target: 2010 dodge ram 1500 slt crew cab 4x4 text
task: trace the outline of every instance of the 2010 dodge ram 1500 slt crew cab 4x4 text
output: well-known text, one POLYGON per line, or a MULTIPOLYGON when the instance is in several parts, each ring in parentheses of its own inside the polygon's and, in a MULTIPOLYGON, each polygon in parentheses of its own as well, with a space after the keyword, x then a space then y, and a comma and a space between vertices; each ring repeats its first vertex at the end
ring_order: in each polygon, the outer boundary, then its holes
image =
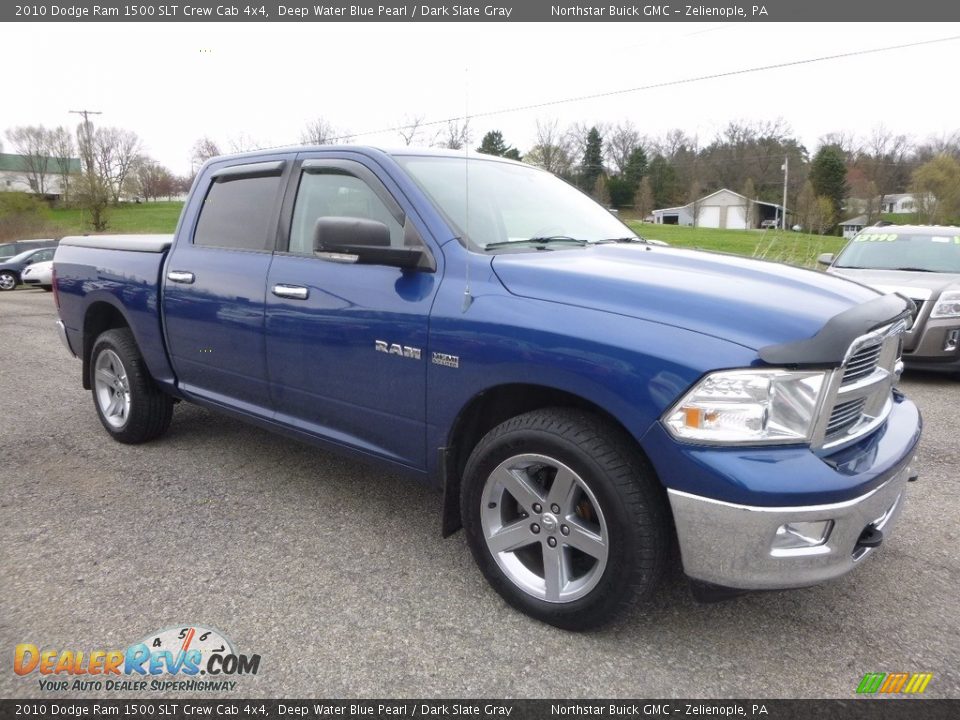
POLYGON ((897 390, 902 336, 911 323, 912 302, 815 271, 647 243, 590 198, 545 171, 499 158, 425 151, 319 146, 214 158, 198 174, 173 236, 65 237, 56 252, 55 281, 62 339, 83 364, 82 378, 105 430, 122 443, 155 439, 169 427, 174 399, 189 401, 419 477, 443 490, 443 533, 463 528, 481 572, 509 604, 545 622, 572 629, 595 626, 656 589, 674 542, 698 594, 805 586, 842 575, 860 564, 886 538, 899 513, 921 429, 919 410, 897 390))

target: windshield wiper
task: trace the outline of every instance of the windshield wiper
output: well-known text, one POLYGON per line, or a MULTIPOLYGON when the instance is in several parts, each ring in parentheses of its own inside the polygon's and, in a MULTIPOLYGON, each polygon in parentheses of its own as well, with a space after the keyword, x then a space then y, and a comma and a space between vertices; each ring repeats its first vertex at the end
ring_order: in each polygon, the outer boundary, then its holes
POLYGON ((487 250, 513 246, 531 246, 543 248, 550 244, 573 244, 579 246, 583 246, 587 244, 586 240, 560 235, 553 236, 533 237, 521 240, 504 241, 489 243, 483 248, 487 250))
POLYGON ((606 238, 594 241, 595 244, 612 243, 630 243, 637 242, 647 244, 647 239, 635 236, 625 236, 627 237, 610 238, 606 238))
POLYGON ((891 268, 894 270, 901 271, 924 272, 937 272, 937 271, 925 268, 913 267, 899 267, 897 268, 891 268))

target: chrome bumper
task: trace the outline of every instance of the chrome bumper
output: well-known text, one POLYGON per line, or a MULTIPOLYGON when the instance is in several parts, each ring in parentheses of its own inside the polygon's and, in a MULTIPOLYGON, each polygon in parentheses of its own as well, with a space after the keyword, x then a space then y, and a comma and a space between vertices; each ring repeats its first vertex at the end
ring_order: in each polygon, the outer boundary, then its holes
POLYGON ((77 353, 72 348, 69 341, 64 324, 61 320, 57 320, 56 325, 59 336, 64 345, 73 357, 77 357, 77 353))
POLYGON ((897 474, 869 493, 848 501, 834 504, 798 507, 759 507, 733 504, 673 490, 667 490, 674 515, 685 573, 694 579, 726 587, 753 590, 809 586, 844 574, 852 570, 873 549, 857 544, 865 529, 871 525, 882 532, 885 539, 902 509, 905 486, 911 474, 909 462, 897 474), (826 521, 833 520, 832 528, 823 545, 785 550, 773 548, 778 528, 789 523, 826 521))

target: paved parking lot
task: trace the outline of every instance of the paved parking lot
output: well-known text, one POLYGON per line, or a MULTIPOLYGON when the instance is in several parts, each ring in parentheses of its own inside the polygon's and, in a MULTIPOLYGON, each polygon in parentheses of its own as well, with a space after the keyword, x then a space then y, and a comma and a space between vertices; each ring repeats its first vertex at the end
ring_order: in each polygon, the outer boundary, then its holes
POLYGON ((901 385, 920 404, 927 424, 919 461, 920 482, 913 484, 897 534, 855 574, 825 586, 789 592, 752 595, 718 605, 697 605, 678 575, 654 601, 613 627, 589 634, 570 634, 535 622, 507 608, 474 568, 462 533, 444 541, 438 538, 440 495, 390 475, 184 404, 177 407, 171 432, 158 442, 130 448, 110 441, 96 419, 89 395, 79 385, 80 364, 68 356, 54 333, 52 296, 37 289, 0 293, 0 651, 0 697, 40 696, 36 675, 21 679, 12 672, 13 647, 21 641, 58 649, 120 649, 156 630, 189 622, 220 628, 242 652, 262 655, 259 674, 241 678, 233 697, 458 697, 681 697, 685 696, 850 697, 864 672, 922 671, 935 673, 925 695, 960 698, 960 494, 957 481, 960 379, 908 374, 901 385))

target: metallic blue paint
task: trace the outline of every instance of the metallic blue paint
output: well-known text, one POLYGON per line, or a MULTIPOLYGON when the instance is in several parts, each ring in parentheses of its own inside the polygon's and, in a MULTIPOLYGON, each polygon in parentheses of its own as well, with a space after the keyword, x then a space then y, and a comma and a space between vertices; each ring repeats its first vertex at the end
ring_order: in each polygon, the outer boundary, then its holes
POLYGON ((150 373, 161 384, 172 385, 175 380, 173 370, 168 360, 160 319, 158 285, 162 254, 59 246, 55 258, 58 292, 60 299, 60 315, 73 348, 82 349, 84 324, 89 309, 99 303, 104 303, 116 309, 127 321, 141 350, 150 373))
POLYGON ((734 503, 756 506, 792 507, 842 502, 865 494, 888 479, 914 452, 920 437, 921 425, 919 412, 911 401, 899 397, 885 425, 855 445, 833 455, 822 457, 806 447, 744 447, 722 448, 687 445, 673 441, 661 423, 655 424, 641 441, 663 482, 672 489, 734 503))
POLYGON ((496 256, 493 267, 509 290, 517 295, 620 314, 684 328, 753 348, 810 337, 823 327, 825 320, 853 306, 879 296, 876 291, 852 282, 834 282, 832 277, 824 273, 730 255, 637 244, 619 244, 541 253, 513 253, 496 256))
POLYGON ((807 271, 727 256, 636 245, 609 245, 553 251, 507 252, 495 256, 470 252, 456 238, 442 215, 388 153, 367 148, 324 149, 262 153, 212 161, 201 169, 178 225, 175 247, 165 260, 158 254, 62 248, 55 259, 62 318, 75 342, 90 304, 107 301, 127 318, 154 377, 199 401, 293 436, 383 462, 438 484, 441 478, 436 449, 453 443, 450 433, 461 412, 480 392, 521 383, 565 391, 604 409, 638 440, 666 486, 700 495, 753 505, 816 504, 838 501, 863 492, 913 451, 921 427, 915 406, 900 401, 884 427, 857 445, 825 459, 802 447, 716 449, 678 443, 665 432, 658 418, 695 381, 710 370, 758 365, 757 347, 813 336, 830 317, 876 295, 861 286, 807 271), (385 267, 340 265, 309 257, 192 247, 192 234, 211 172, 225 164, 307 157, 353 159, 373 170, 413 221, 438 265, 437 273, 407 272, 385 267), (421 361, 374 352, 374 339, 421 348, 421 361), (277 298, 268 290, 276 283, 303 285, 311 291, 306 301, 277 298), (187 270, 198 276, 195 285, 159 284, 167 270, 187 270), (460 357, 457 370, 430 362, 433 351, 460 357), (162 286, 163 318, 157 309, 162 286))

